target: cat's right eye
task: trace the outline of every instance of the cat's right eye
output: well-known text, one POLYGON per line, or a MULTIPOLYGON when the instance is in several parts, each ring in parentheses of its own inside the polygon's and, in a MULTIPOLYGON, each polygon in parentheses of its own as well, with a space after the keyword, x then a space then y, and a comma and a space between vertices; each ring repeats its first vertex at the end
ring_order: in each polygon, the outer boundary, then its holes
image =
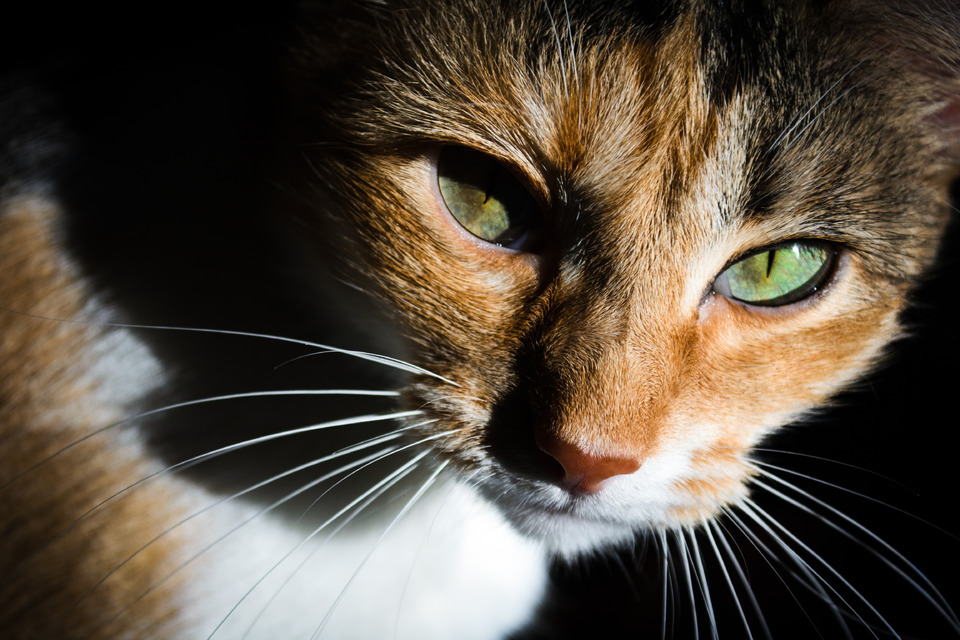
POLYGON ((538 203, 524 186, 502 163, 486 154, 465 147, 449 146, 441 148, 437 162, 438 187, 446 207, 459 224, 476 237, 490 243, 510 248, 522 248, 540 219, 538 203))

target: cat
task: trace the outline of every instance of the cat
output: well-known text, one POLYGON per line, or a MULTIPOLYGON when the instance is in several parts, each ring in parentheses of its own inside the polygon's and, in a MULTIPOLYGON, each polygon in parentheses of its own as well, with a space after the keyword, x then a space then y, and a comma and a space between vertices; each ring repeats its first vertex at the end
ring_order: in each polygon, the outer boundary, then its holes
POLYGON ((190 31, 159 18, 156 34, 113 35, 102 44, 89 30, 5 76, 0 233, 1 627, 9 638, 556 638, 620 632, 629 637, 879 635, 960 632, 949 598, 893 548, 800 488, 801 480, 763 460, 770 436, 811 415, 877 365, 904 330, 902 315, 936 258, 949 218, 949 189, 960 167, 960 7, 947 2, 441 2, 373 0, 307 6, 190 31), (903 630, 848 576, 817 563, 805 532, 780 525, 757 493, 810 512, 877 555, 869 569, 920 603, 903 630), (570 567, 601 575, 633 550, 654 556, 632 567, 636 626, 615 631, 603 603, 629 604, 596 584, 570 596, 570 567), (808 627, 780 624, 764 605, 760 568, 779 559, 789 594, 829 613, 808 627))

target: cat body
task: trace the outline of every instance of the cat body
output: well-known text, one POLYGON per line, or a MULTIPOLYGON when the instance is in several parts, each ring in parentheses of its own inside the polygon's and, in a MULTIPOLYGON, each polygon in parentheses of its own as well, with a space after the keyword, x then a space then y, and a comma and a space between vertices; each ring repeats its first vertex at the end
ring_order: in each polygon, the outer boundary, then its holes
MULTIPOLYGON (((14 564, 6 591, 8 615, 24 619, 16 632, 24 637, 206 637, 215 631, 224 637, 240 637, 253 630, 253 637, 311 637, 323 623, 324 633, 340 638, 399 637, 494 637, 505 634, 530 616, 544 590, 545 560, 535 544, 518 536, 486 503, 455 485, 422 502, 385 537, 378 520, 348 528, 327 541, 341 521, 320 530, 291 518, 272 520, 266 504, 230 500, 170 473, 147 456, 139 434, 113 429, 58 453, 77 438, 64 424, 88 424, 86 435, 122 421, 136 410, 118 401, 170 382, 154 355, 127 330, 57 324, 58 329, 38 340, 10 330, 5 336, 25 348, 22 357, 5 360, 6 374, 37 380, 44 396, 54 390, 71 401, 64 409, 45 402, 38 414, 19 409, 32 403, 30 391, 5 403, 8 413, 47 427, 48 440, 7 439, 10 453, 39 467, 17 467, 42 485, 63 486, 66 495, 27 491, 16 495, 44 514, 28 524, 15 517, 4 538, 14 564), (30 365, 40 359, 31 345, 56 351, 56 362, 97 362, 96 367, 59 371, 54 382, 30 365), (70 614, 64 620, 35 615, 33 609, 48 611, 57 604, 70 614), (107 541, 102 537, 103 518, 119 519, 107 541), (342 597, 335 616, 325 622, 323 613, 342 597), (63 464, 76 471, 67 483, 60 475, 63 464), (23 591, 23 581, 43 587, 42 591, 23 591), (132 480, 145 479, 143 486, 124 492, 132 480), (238 602, 243 606, 218 627, 238 602), (290 572, 304 563, 313 570, 290 572)), ((44 300, 28 307, 49 317, 77 317, 65 312, 73 293, 85 290, 50 252, 36 243, 50 231, 32 223, 54 215, 35 199, 15 203, 5 216, 5 239, 23 241, 32 259, 24 268, 60 273, 63 287, 54 294, 39 285, 44 300)), ((95 303, 77 301, 86 313, 102 314, 95 303)), ((7 513, 29 507, 6 500, 7 513)))
MULTIPOLYGON (((0 418, 3 430, 1 623, 10 637, 324 637, 499 638, 525 633, 564 637, 546 618, 551 559, 569 562, 653 538, 683 590, 708 592, 692 527, 701 527, 721 556, 717 517, 768 532, 777 528, 750 498, 751 487, 775 484, 752 455, 768 435, 815 410, 875 365, 901 331, 900 315, 934 258, 949 217, 949 187, 957 172, 960 9, 952 5, 720 3, 387 3, 306 6, 286 44, 280 70, 268 67, 252 86, 274 90, 275 102, 196 70, 190 58, 126 66, 93 81, 135 112, 87 97, 86 79, 27 80, 6 93, 3 210, 0 214, 0 418), (183 94, 210 112, 168 109, 183 94), (133 68, 144 80, 114 87, 133 68)), ((792 569, 833 608, 857 609, 816 581, 807 564, 792 569)), ((216 71, 262 55, 209 46, 216 71)), ((929 603, 955 635, 960 627, 946 602, 934 595, 929 603)), ((631 637, 668 632, 660 619, 631 637)))

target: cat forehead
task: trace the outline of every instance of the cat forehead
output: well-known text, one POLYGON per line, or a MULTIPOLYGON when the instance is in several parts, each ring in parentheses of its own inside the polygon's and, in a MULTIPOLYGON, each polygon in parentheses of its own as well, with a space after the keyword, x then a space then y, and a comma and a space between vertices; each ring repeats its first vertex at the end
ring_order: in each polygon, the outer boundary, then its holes
MULTIPOLYGON (((507 14, 465 3, 435 15, 426 10, 411 26, 424 34, 385 48, 386 71, 375 80, 380 99, 387 95, 390 126, 399 134, 468 145, 485 150, 511 164, 549 196, 544 178, 558 178, 586 189, 597 188, 612 194, 658 177, 674 198, 718 143, 772 144, 808 106, 829 93, 830 84, 858 67, 857 52, 830 48, 810 25, 784 25, 799 16, 755 7, 751 14, 688 8, 670 2, 656 11, 622 7, 603 18, 571 2, 559 13, 551 12, 549 3, 531 4, 523 10, 507 14)), ((816 128, 847 129, 854 119, 844 114, 863 111, 848 94, 843 101, 817 113, 816 128)), ((739 156, 757 156, 755 147, 742 152, 722 150, 728 162, 739 156)))
MULTIPOLYGON (((436 36, 417 41, 424 48, 392 62, 395 84, 386 81, 395 98, 393 122, 406 133, 486 150, 520 172, 545 201, 554 198, 595 204, 597 212, 627 208, 642 216, 688 207, 691 189, 715 205, 707 224, 715 228, 729 214, 746 212, 744 175, 754 168, 755 140, 775 137, 772 107, 785 113, 799 112, 802 98, 794 91, 771 91, 764 79, 745 68, 735 73, 740 83, 727 87, 728 70, 712 61, 734 57, 705 33, 705 18, 692 12, 664 13, 659 24, 597 24, 590 15, 571 9, 570 14, 554 15, 542 4, 537 15, 502 28, 503 38, 493 41, 485 25, 449 40, 436 36)), ((684 225, 693 222, 685 210, 684 225)))
MULTIPOLYGON (((781 241, 792 236, 810 236, 847 244, 867 256, 872 269, 894 273, 901 269, 887 258, 925 244, 919 236, 900 237, 905 209, 918 216, 914 229, 924 229, 938 213, 915 205, 936 200, 924 182, 933 142, 917 121, 925 86, 910 77, 877 19, 841 3, 813 9, 802 3, 624 3, 602 12, 570 0, 555 7, 549 2, 510 3, 455 3, 438 7, 424 2, 389 14, 390 26, 371 33, 373 53, 357 54, 357 74, 348 76, 346 93, 351 101, 334 117, 349 137, 347 143, 377 154, 446 143, 469 146, 495 156, 521 177, 577 239, 591 240, 589 224, 615 220, 683 235, 710 235, 732 227, 752 227, 757 232, 743 244, 781 241), (865 219, 878 233, 862 233, 865 219)), ((631 233, 641 242, 651 234, 631 233)))

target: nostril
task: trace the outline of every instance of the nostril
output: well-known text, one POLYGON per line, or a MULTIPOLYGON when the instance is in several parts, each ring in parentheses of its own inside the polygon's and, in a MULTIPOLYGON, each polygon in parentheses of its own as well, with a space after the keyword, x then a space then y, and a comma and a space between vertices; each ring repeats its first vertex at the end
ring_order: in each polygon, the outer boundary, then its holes
POLYGON ((562 486, 572 493, 594 493, 600 490, 602 482, 613 476, 629 474, 640 468, 640 461, 634 458, 623 458, 608 456, 597 456, 583 451, 580 447, 560 439, 549 433, 539 431, 536 438, 539 448, 560 463, 564 471, 562 486))

